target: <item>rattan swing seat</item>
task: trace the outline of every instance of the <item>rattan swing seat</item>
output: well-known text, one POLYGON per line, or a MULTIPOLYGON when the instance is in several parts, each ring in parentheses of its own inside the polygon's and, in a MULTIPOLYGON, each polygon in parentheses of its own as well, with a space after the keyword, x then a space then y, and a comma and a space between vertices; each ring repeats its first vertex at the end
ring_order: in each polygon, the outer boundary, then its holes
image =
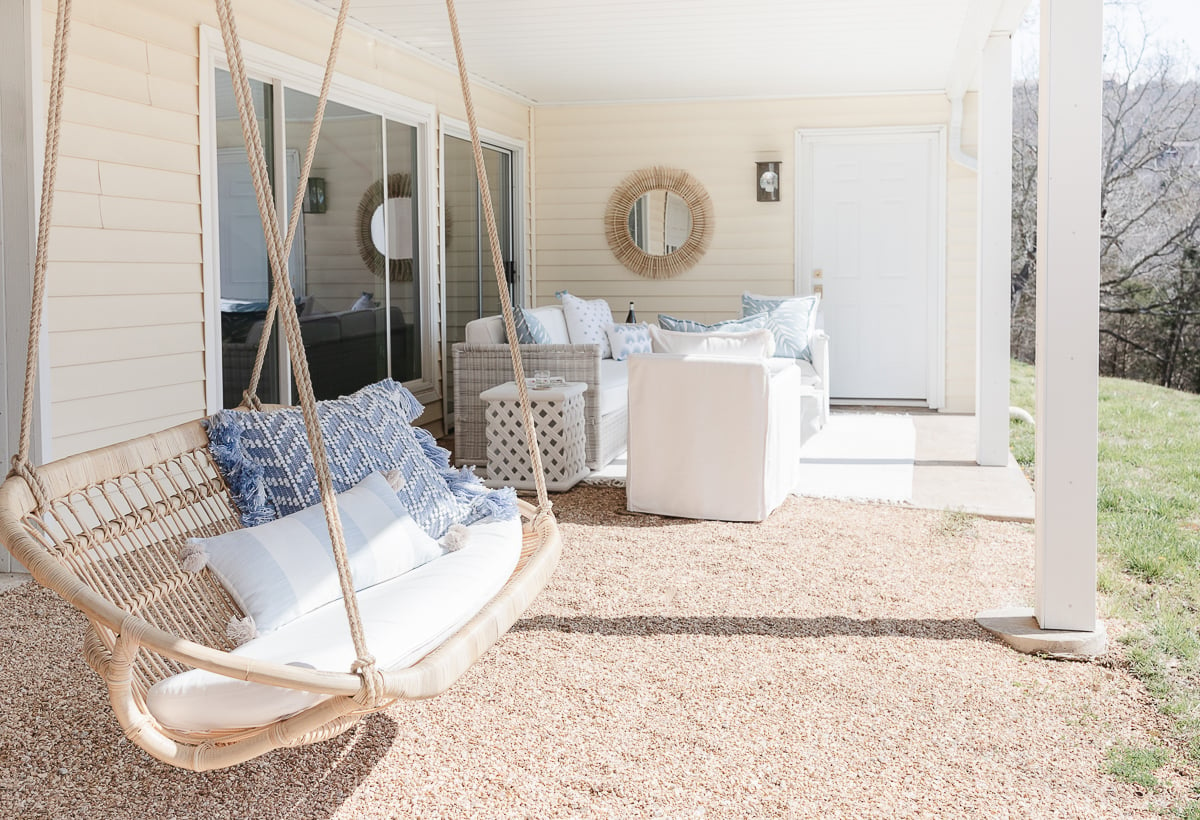
MULTIPOLYGON (((547 495, 501 256, 453 1, 446 0, 503 311, 508 329, 538 497, 537 507, 520 502, 521 544, 514 570, 498 593, 424 657, 399 669, 378 664, 368 648, 296 312, 278 309, 295 303, 286 265, 301 206, 296 198, 285 240, 275 219, 274 201, 230 0, 215 0, 227 48, 275 286, 244 406, 251 412, 263 409, 255 396, 273 320, 278 310, 292 365, 355 657, 348 671, 325 671, 238 655, 226 625, 245 615, 207 566, 191 570, 178 554, 186 539, 218 536, 243 525, 229 487, 213 460, 203 419, 35 467, 30 458, 33 400, 46 287, 46 252, 57 164, 71 0, 58 0, 47 123, 45 174, 40 212, 20 442, 12 471, 0 487, 0 542, 45 586, 79 609, 90 623, 82 652, 106 684, 113 710, 127 737, 156 758, 183 769, 204 770, 234 765, 277 748, 316 742, 341 734, 364 715, 402 700, 432 697, 446 690, 507 630, 547 582, 561 553, 561 539, 547 495), (191 731, 163 725, 147 706, 147 693, 156 683, 198 669, 226 678, 328 697, 260 725, 191 731)), ((342 0, 297 192, 302 195, 310 169, 350 0, 342 0)))
POLYGON ((88 663, 107 684, 111 703, 126 736, 156 757, 174 766, 201 771, 236 764, 278 747, 299 745, 334 737, 368 712, 384 708, 397 700, 431 697, 445 691, 505 632, 549 580, 562 546, 555 519, 546 515, 533 525, 533 507, 521 502, 525 524, 521 556, 513 574, 500 593, 452 637, 412 667, 379 672, 380 702, 366 709, 358 700, 364 683, 357 673, 312 670, 229 655, 235 644, 225 635, 228 620, 243 614, 208 569, 196 574, 183 570, 175 554, 187 537, 209 537, 241 526, 229 490, 209 455, 207 434, 199 420, 156 433, 43 465, 37 472, 51 500, 41 511, 25 478, 13 475, 0 486, 0 540, 38 581, 82 611, 90 623, 83 650, 88 663), (335 696, 309 709, 267 726, 223 732, 183 732, 160 725, 146 707, 146 694, 151 684, 194 667, 243 680, 335 696))

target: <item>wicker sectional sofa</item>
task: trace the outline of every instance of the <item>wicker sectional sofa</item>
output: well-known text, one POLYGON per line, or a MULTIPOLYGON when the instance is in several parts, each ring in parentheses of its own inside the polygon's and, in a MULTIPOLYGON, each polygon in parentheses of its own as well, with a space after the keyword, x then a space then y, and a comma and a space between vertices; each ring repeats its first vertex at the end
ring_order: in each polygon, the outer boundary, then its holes
MULTIPOLYGON (((626 449, 628 409, 628 362, 601 358, 599 345, 557 343, 519 345, 527 377, 540 370, 568 381, 585 383, 586 464, 594 470, 604 467, 626 449)), ((479 396, 480 392, 515 378, 501 318, 493 315, 467 323, 465 342, 453 345, 454 387, 455 460, 458 465, 483 465, 487 463, 486 448, 485 405, 479 396)), ((801 422, 804 440, 818 431, 828 418, 828 336, 816 328, 809 339, 814 361, 795 360, 802 372, 806 396, 801 422)), ((551 305, 532 310, 558 343, 568 339, 561 306, 551 305)))
MULTIPOLYGON (((601 358, 599 344, 521 344, 520 350, 527 378, 542 370, 571 382, 582 382, 588 385, 584 394, 586 442, 585 458, 588 468, 599 470, 626 449, 628 363, 601 358)), ((492 315, 466 324, 465 342, 453 345, 454 380, 455 460, 458 465, 486 465, 485 405, 478 395, 485 390, 513 379, 514 375, 501 317, 492 315)), ((566 327, 560 306, 552 305, 531 310, 558 339, 566 339, 566 327)))

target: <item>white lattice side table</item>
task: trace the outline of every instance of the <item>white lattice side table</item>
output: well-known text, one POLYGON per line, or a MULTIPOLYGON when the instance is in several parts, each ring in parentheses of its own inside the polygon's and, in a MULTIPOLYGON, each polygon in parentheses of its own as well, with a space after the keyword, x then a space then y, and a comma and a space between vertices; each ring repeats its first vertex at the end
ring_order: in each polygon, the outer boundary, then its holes
MULTIPOLYGON (((528 389, 548 489, 558 492, 568 490, 589 473, 585 460, 584 394, 587 384, 580 382, 570 382, 545 389, 528 389)), ((512 486, 519 489, 535 489, 534 474, 528 449, 516 383, 511 381, 482 392, 479 397, 487 404, 485 409, 489 486, 512 486)))

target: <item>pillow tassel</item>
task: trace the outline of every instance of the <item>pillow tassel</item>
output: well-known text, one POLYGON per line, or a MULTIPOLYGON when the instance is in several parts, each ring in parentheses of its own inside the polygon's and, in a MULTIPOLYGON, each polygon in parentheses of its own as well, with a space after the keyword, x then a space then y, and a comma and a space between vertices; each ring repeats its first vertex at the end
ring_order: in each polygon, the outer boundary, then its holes
POLYGON ((258 632, 253 617, 249 616, 240 619, 235 616, 231 616, 226 628, 226 636, 239 647, 258 637, 258 632))
POLYGON ((440 541, 440 545, 448 552, 455 552, 463 548, 468 545, 470 538, 470 532, 467 526, 460 524, 454 524, 447 531, 440 541))
POLYGON ((198 539, 190 538, 180 547, 177 554, 183 569, 191 573, 200 573, 208 564, 208 555, 203 543, 198 539))

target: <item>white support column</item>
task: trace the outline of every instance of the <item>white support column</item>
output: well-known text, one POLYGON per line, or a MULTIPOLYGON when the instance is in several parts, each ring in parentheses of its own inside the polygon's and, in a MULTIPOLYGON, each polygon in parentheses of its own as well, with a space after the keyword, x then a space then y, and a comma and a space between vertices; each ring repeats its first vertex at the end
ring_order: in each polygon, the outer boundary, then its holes
POLYGON ((1006 466, 1009 458, 1010 299, 1011 275, 1012 173, 1012 35, 1001 33, 990 36, 983 50, 980 66, 981 86, 979 128, 976 389, 977 463, 986 466, 1006 466))
POLYGON ((1090 631, 1096 629, 1097 430, 1099 240, 1101 168, 1102 0, 1041 0, 1041 14, 1036 321, 1036 503, 1035 616, 1041 629, 1090 631))

